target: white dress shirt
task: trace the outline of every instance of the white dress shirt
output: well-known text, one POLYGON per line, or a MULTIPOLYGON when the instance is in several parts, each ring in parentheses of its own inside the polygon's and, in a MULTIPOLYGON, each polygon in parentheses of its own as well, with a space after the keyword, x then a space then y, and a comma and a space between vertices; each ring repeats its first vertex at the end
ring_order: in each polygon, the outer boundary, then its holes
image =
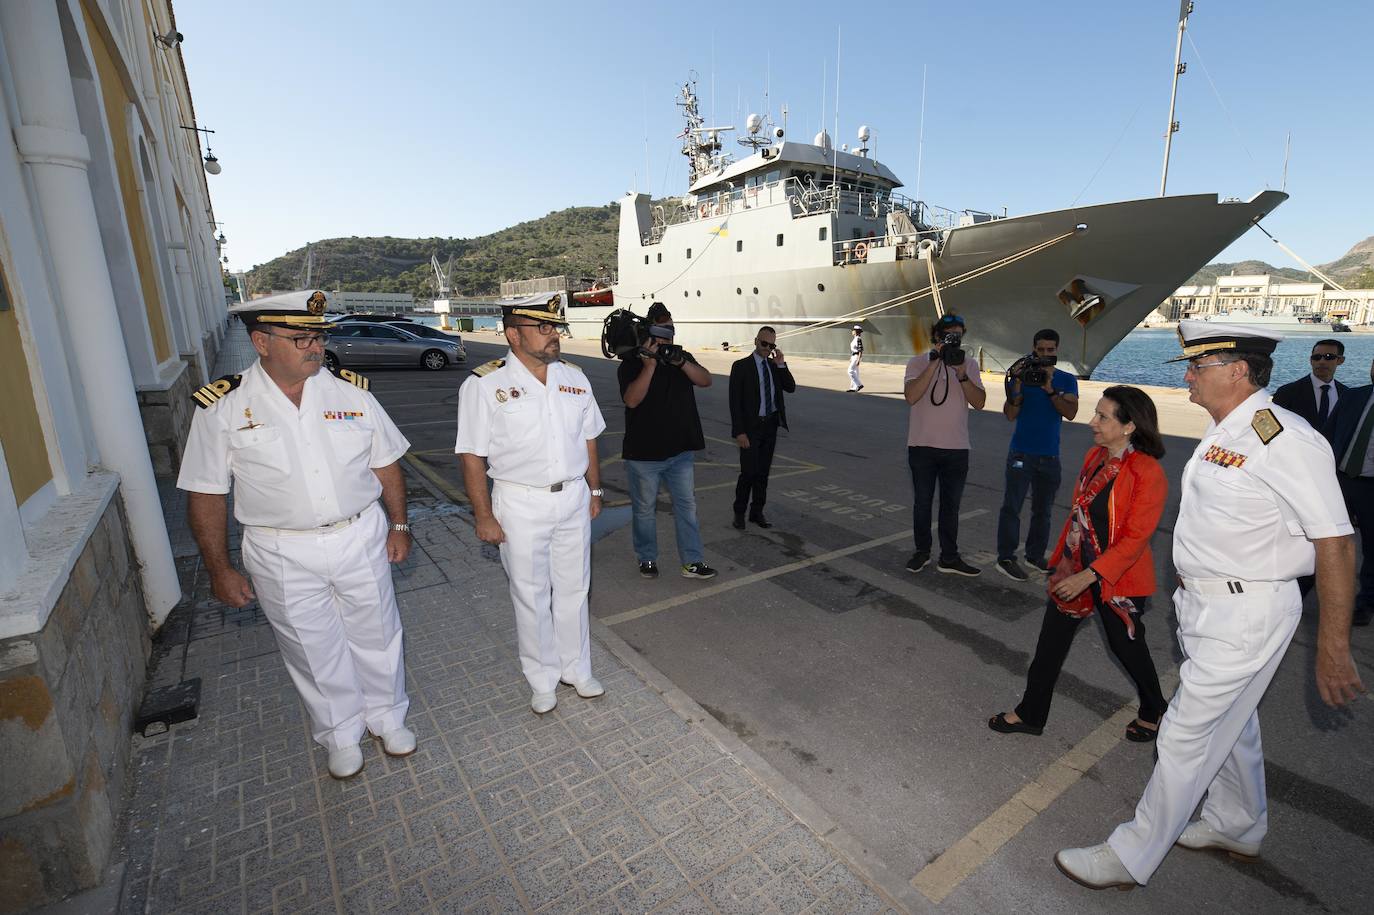
POLYGON ((1354 533, 1336 477, 1334 458, 1326 440, 1295 413, 1273 405, 1264 391, 1258 391, 1235 408, 1220 424, 1210 423, 1183 472, 1180 506, 1173 539, 1173 559, 1178 574, 1187 578, 1253 581, 1285 581, 1314 573, 1315 549, 1310 541, 1354 533), (1251 423, 1257 410, 1270 409, 1283 429, 1265 445, 1251 423))
POLYGON ((1335 408, 1338 398, 1338 389, 1333 375, 1331 382, 1323 382, 1314 374, 1309 374, 1309 378, 1312 384, 1314 397, 1314 403, 1320 408, 1322 392, 1321 390, 1323 385, 1329 385, 1328 396, 1329 400, 1328 417, 1335 408))
POLYGON ((226 495, 233 485, 235 518, 243 525, 307 531, 357 515, 380 497, 381 483, 372 471, 397 462, 410 445, 371 394, 323 369, 306 381, 298 409, 256 361, 243 374, 240 385, 207 408, 196 409, 176 485, 186 491, 226 495))
POLYGON ((487 458, 490 478, 533 487, 545 487, 583 477, 588 469, 587 441, 595 439, 606 426, 585 374, 576 366, 560 361, 547 366, 547 385, 538 381, 512 352, 508 352, 503 365, 481 376, 474 374, 461 385, 455 453, 469 453, 487 458))

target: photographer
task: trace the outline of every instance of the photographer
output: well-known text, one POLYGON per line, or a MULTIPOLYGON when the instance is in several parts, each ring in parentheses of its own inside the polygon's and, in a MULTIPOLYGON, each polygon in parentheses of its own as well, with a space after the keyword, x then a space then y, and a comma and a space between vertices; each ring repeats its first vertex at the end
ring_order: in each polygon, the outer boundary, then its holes
POLYGON ((997 542, 997 570, 1016 581, 1026 581, 1029 576, 1015 558, 1020 526, 1019 515, 1029 490, 1031 497, 1031 512, 1025 544, 1025 562, 1043 572, 1048 572, 1045 562, 1052 504, 1060 483, 1060 430, 1063 420, 1073 420, 1078 410, 1078 389, 1076 376, 1055 367, 1060 336, 1054 329, 1043 329, 1034 334, 1032 354, 1017 360, 1007 372, 1003 412, 1008 421, 1016 423, 1007 458, 1005 494, 999 516, 997 542))
POLYGON ((913 528, 915 550, 905 569, 918 573, 929 561, 932 544, 931 515, 937 483, 940 497, 938 529, 940 549, 937 571, 975 577, 981 570, 963 561, 957 547, 959 507, 969 463, 968 409, 982 409, 987 398, 976 359, 970 358, 961 347, 966 327, 962 318, 948 313, 932 324, 932 351, 914 356, 908 363, 904 378, 904 397, 910 408, 908 435, 908 459, 914 489, 913 528))
POLYGON ((682 577, 707 580, 717 573, 705 563, 697 519, 694 489, 694 451, 705 449, 704 437, 695 400, 694 387, 709 387, 712 377, 685 349, 672 343, 674 332, 671 314, 663 303, 654 302, 647 313, 649 335, 637 352, 624 359, 617 372, 627 416, 622 455, 626 467, 633 511, 632 540, 642 577, 658 577, 655 511, 660 485, 666 485, 672 505, 682 577))

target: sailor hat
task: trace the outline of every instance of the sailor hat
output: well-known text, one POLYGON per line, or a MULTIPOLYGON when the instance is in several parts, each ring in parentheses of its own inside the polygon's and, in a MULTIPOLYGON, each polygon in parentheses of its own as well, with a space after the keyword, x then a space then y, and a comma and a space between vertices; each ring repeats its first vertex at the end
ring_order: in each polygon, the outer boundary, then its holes
POLYGON ((560 310, 561 296, 557 294, 543 293, 517 300, 507 300, 500 302, 505 320, 509 320, 513 316, 520 316, 543 322, 564 325, 568 323, 560 310))
POLYGON ((863 329, 862 324, 855 324, 852 329, 855 331, 862 331, 863 329))
POLYGON ((1166 361, 1171 362, 1184 361, 1211 354, 1226 353, 1271 355, 1283 338, 1281 334, 1268 330, 1239 325, 1199 320, 1184 320, 1179 322, 1177 331, 1183 350, 1182 356, 1166 361))
POLYGON ((328 295, 322 291, 303 290, 277 294, 236 304, 228 309, 228 313, 237 315, 246 322, 262 323, 318 330, 326 330, 335 326, 324 317, 328 303, 328 295))

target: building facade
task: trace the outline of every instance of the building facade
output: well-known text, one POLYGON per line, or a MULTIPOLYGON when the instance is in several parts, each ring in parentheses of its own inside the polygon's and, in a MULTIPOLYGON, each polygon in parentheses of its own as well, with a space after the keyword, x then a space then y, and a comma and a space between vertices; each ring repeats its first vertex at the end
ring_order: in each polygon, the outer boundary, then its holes
POLYGON ((1221 276, 1214 285, 1193 285, 1181 287, 1152 313, 1145 323, 1153 324, 1239 311, 1267 314, 1292 315, 1296 320, 1308 316, 1324 316, 1329 320, 1339 320, 1351 325, 1366 325, 1374 322, 1374 290, 1334 290, 1319 282, 1304 282, 1266 274, 1221 276))
POLYGON ((150 638, 182 595, 157 486, 176 473, 191 412, 190 391, 205 383, 224 334, 225 299, 205 168, 192 99, 169 0, 3 0, 0 4, 0 314, 0 375, 6 394, 0 430, 0 769, 0 911, 20 910, 55 900, 97 882, 108 859, 129 752, 131 720, 142 695, 150 638))

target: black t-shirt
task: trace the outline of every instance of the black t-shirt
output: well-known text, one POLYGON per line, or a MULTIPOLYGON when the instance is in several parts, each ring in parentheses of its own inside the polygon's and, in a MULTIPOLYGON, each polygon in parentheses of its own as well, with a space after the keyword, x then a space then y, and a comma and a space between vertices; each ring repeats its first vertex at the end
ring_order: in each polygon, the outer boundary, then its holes
MULTIPOLYGON (((684 452, 704 449, 705 443, 694 394, 694 385, 679 367, 660 364, 655 369, 649 388, 639 406, 625 409, 626 423, 622 455, 625 460, 660 461, 674 457, 684 452)), ((646 369, 641 359, 635 357, 622 361, 617 373, 622 398, 627 388, 646 369)))

